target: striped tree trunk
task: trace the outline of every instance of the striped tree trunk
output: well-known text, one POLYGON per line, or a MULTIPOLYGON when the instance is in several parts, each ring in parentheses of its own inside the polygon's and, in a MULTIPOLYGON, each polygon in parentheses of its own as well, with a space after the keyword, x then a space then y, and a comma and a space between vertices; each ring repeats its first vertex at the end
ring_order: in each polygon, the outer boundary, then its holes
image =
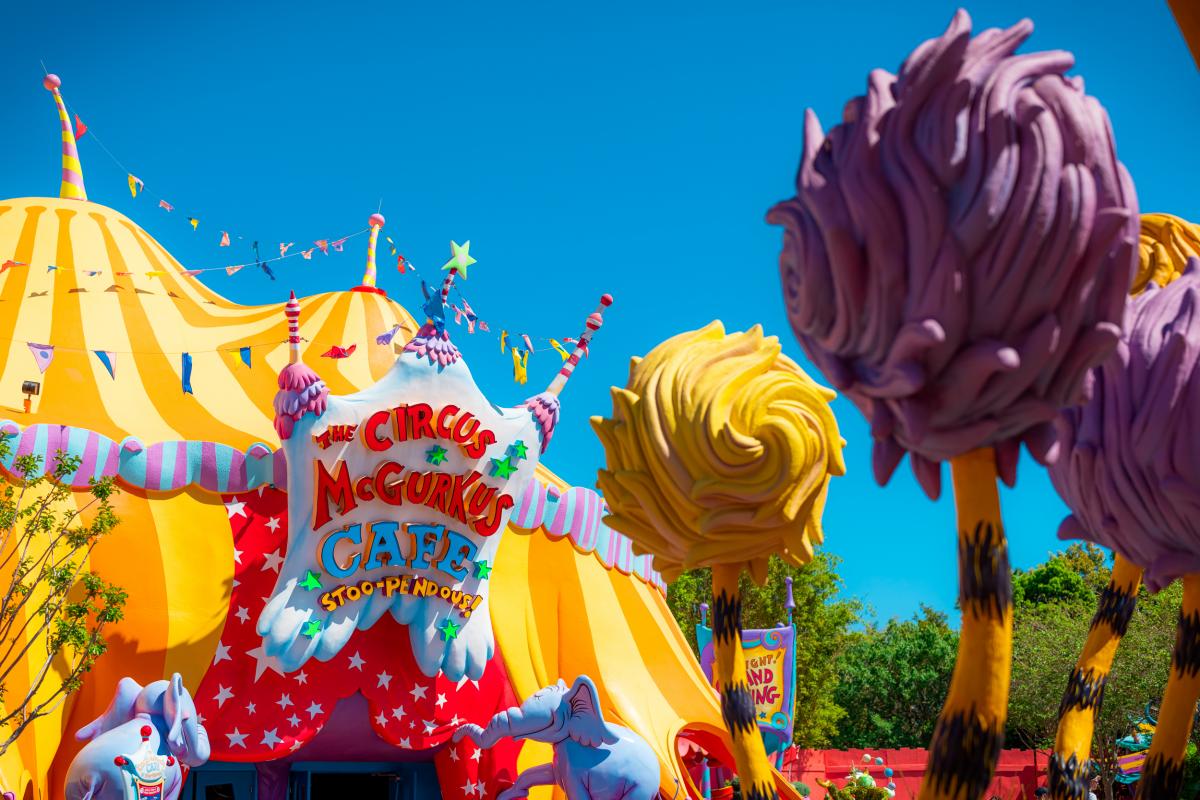
POLYGON ((1011 671, 1012 649, 1012 587, 1006 540, 1001 522, 994 451, 991 447, 974 450, 951 460, 958 523, 959 599, 963 618, 959 646, 950 688, 932 739, 926 773, 919 795, 920 800, 977 800, 982 797, 992 777, 1003 744, 1011 671))
POLYGON ((1083 800, 1088 795, 1088 768, 1096 716, 1100 711, 1104 690, 1117 648, 1126 631, 1135 608, 1142 570, 1118 554, 1115 558, 1110 581, 1101 596, 1085 646, 1071 675, 1061 702, 1055 749, 1050 761, 1048 783, 1052 800, 1083 800))
POLYGON ((717 565, 712 568, 713 586, 713 632, 715 671, 723 718, 731 737, 733 754, 744 800, 769 800, 777 797, 771 768, 756 720, 756 708, 748 685, 741 633, 741 598, 738 583, 741 570, 735 566, 717 565))
POLYGON ((1200 693, 1200 573, 1194 573, 1183 578, 1184 591, 1171 672, 1162 700, 1157 724, 1138 785, 1137 800, 1155 800, 1179 797, 1182 790, 1183 776, 1183 763, 1200 693))

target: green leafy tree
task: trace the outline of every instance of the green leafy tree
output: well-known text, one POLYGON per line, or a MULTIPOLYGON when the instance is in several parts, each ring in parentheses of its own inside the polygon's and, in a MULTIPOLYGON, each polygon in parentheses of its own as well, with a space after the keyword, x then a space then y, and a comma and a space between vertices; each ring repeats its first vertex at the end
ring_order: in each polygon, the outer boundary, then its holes
POLYGON ((1086 608, 1093 607, 1097 596, 1071 561, 1059 556, 1054 556, 1044 563, 1027 572, 1015 571, 1013 577, 1013 606, 1057 604, 1086 608))
MULTIPOLYGON (((794 742, 800 747, 820 747, 828 745, 835 735, 843 712, 833 698, 837 677, 836 656, 848 641, 851 626, 857 623, 863 608, 858 601, 841 599, 842 583, 835 570, 840 560, 831 554, 818 551, 811 562, 801 567, 792 567, 776 557, 770 559, 767 584, 759 587, 744 573, 741 578, 743 609, 743 626, 747 628, 769 628, 787 620, 785 578, 792 577, 795 608, 793 617, 797 632, 797 674, 794 742)), ((707 568, 685 572, 668 587, 668 604, 694 652, 698 655, 694 629, 700 620, 700 604, 711 603, 711 572, 707 568)))
POLYGON ((0 492, 0 573, 10 577, 0 596, 0 724, 7 729, 7 737, 0 741, 2 755, 34 721, 55 711, 107 649, 102 633, 107 625, 122 619, 126 593, 88 569, 88 558, 98 540, 112 531, 119 521, 111 504, 116 489, 111 478, 91 483, 89 500, 79 507, 62 481, 77 470, 81 459, 58 453, 49 475, 45 474, 38 456, 17 456, 10 470, 16 479, 0 492))
POLYGON ((849 643, 839 658, 834 699, 846 712, 833 743, 840 748, 870 747, 875 748, 924 747, 929 742, 950 683, 958 645, 958 634, 950 628, 946 615, 923 605, 919 615, 908 621, 891 620, 882 628, 872 626, 851 636, 849 643))

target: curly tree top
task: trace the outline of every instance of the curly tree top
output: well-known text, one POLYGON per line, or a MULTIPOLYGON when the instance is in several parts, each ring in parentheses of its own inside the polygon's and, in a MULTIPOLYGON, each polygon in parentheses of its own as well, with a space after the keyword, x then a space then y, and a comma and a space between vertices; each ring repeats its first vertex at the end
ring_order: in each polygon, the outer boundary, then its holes
POLYGON ((841 437, 830 404, 835 394, 812 381, 793 360, 782 354, 777 337, 764 337, 761 328, 727 335, 718 321, 702 329, 680 334, 658 345, 642 359, 634 358, 626 388, 613 388, 613 417, 591 419, 605 448, 608 468, 599 472, 598 482, 611 512, 606 522, 632 539, 638 549, 654 553, 656 567, 670 581, 689 568, 731 563, 749 569, 759 582, 765 580, 768 557, 775 553, 797 565, 812 558, 812 544, 822 542, 821 517, 830 476, 844 474, 841 437))
POLYGON ((1033 29, 1030 21, 971 37, 969 16, 960 10, 944 34, 917 47, 895 76, 879 69, 870 74, 867 93, 848 102, 842 123, 825 134, 809 111, 796 197, 774 207, 767 219, 786 228, 780 266, 786 304, 795 333, 812 362, 867 415, 875 442, 874 465, 877 481, 885 484, 907 450, 920 483, 934 497, 940 491, 940 462, 981 446, 996 445, 1001 478, 1013 483, 1020 441, 1042 462, 1055 458, 1053 419, 1060 408, 1086 399, 1085 375, 1113 349, 1136 258, 1138 223, 1134 186, 1117 158, 1107 114, 1078 79, 1064 76, 1074 57, 1062 51, 1014 55, 1033 29))
POLYGON ((1184 574, 1200 570, 1200 412, 1200 259, 1190 258, 1183 275, 1162 289, 1153 283, 1131 301, 1126 313, 1127 330, 1114 355, 1095 370, 1094 395, 1085 406, 1064 410, 1057 424, 1062 452, 1050 469, 1051 480, 1073 513, 1060 525, 1059 538, 1084 538, 1113 549, 1146 570, 1144 581, 1154 591, 1184 574))

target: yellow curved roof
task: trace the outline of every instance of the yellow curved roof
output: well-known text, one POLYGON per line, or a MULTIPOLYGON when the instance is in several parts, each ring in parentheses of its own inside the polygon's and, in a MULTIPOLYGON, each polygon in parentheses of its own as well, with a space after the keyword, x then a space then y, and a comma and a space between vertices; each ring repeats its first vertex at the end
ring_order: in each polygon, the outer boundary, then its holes
MULTIPOLYGON (((123 214, 91 202, 50 198, 0 200, 0 256, 28 266, 13 266, 0 274, 0 416, 12 415, 18 423, 51 422, 83 426, 118 440, 132 434, 147 442, 184 439, 217 441, 243 449, 258 441, 275 444, 271 406, 277 372, 288 361, 282 290, 279 304, 246 307, 228 301, 193 277, 157 241, 123 214), (45 375, 40 375, 27 342, 55 345, 54 359, 45 375), (27 380, 39 380, 43 387, 30 415, 21 414, 21 383, 27 380), (181 392, 182 356, 185 351, 193 356, 192 396, 181 392), (92 350, 116 353, 116 378, 111 378, 92 350), (242 364, 238 349, 252 346, 253 369, 242 364)), ((336 394, 352 392, 377 380, 394 362, 392 345, 377 345, 373 337, 399 323, 405 330, 395 338, 401 343, 417 329, 413 319, 401 306, 377 293, 342 291, 302 298, 301 333, 308 341, 305 358, 336 394), (358 350, 347 359, 320 359, 330 344, 358 343, 358 350)))

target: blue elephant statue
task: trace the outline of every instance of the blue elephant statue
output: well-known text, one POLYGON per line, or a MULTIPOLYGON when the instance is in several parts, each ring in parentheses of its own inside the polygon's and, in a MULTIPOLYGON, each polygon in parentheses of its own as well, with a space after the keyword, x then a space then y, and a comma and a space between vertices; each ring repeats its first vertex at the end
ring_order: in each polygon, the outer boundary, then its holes
POLYGON ((191 695, 183 685, 182 677, 177 673, 169 680, 159 680, 143 686, 131 678, 122 678, 109 708, 98 718, 76 732, 76 739, 87 742, 70 764, 66 784, 66 800, 177 800, 183 783, 183 767, 195 768, 206 763, 210 755, 209 737, 200 721, 191 695))
POLYGON ((495 715, 485 728, 467 723, 454 732, 455 743, 469 737, 480 748, 491 747, 502 738, 525 739, 552 744, 554 756, 552 764, 535 766, 520 773, 514 785, 500 794, 496 800, 513 800, 526 797, 533 786, 558 785, 569 800, 652 800, 659 796, 660 771, 657 757, 649 745, 633 731, 603 719, 594 682, 586 676, 579 676, 570 688, 562 680, 533 694, 519 707, 510 708, 495 715))

